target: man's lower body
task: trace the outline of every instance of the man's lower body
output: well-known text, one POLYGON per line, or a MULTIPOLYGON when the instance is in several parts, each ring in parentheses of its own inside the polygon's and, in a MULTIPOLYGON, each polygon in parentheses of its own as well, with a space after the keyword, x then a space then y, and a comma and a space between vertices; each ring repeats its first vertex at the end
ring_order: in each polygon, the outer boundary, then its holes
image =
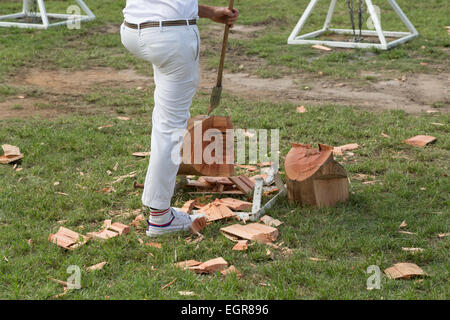
POLYGON ((187 126, 187 122, 190 116, 190 107, 198 85, 199 77, 198 73, 200 45, 200 38, 198 29, 196 25, 157 27, 146 28, 140 30, 127 27, 123 24, 121 28, 121 37, 123 45, 133 54, 152 63, 153 64, 155 87, 152 121, 151 154, 142 197, 143 204, 150 209, 148 224, 147 235, 151 236, 188 229, 193 218, 185 213, 177 211, 170 207, 176 181, 176 177, 179 166, 179 156, 182 143, 182 136, 187 126))

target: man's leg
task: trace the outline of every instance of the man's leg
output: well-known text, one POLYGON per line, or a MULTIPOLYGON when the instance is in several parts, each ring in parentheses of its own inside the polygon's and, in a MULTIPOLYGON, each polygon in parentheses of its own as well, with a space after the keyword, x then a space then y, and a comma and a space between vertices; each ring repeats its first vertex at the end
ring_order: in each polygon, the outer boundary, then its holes
MULTIPOLYGON (((179 155, 183 136, 190 114, 189 110, 198 85, 198 34, 191 28, 183 30, 188 33, 182 36, 185 45, 179 45, 174 50, 180 50, 185 52, 177 52, 154 63, 154 76, 156 87, 154 96, 155 104, 153 112, 152 121, 151 153, 142 200, 144 205, 151 208, 149 226, 160 227, 169 227, 173 223, 174 215, 173 210, 168 210, 173 194, 179 163, 174 159, 174 155, 179 155)), ((179 223, 191 223, 184 216, 179 223)), ((164 33, 172 31, 164 31, 164 33)))

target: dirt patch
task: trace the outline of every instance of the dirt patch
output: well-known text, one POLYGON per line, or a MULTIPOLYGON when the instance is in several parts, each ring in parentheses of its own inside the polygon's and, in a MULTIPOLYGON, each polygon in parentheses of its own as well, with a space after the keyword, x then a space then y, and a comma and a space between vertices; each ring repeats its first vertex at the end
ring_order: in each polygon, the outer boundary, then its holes
POLYGON ((142 84, 146 84, 151 78, 139 75, 135 71, 130 69, 122 70, 117 70, 109 68, 98 68, 81 71, 73 71, 73 72, 61 70, 52 71, 44 70, 32 70, 20 78, 13 79, 12 84, 17 86, 21 86, 25 85, 38 88, 50 93, 69 94, 86 93, 96 85, 111 85, 123 87, 130 87, 142 84))
MULTIPOLYGON (((359 106, 373 110, 397 109, 412 113, 422 112, 432 109, 434 103, 445 105, 438 110, 443 111, 449 111, 450 97, 450 79, 449 74, 432 75, 424 74, 416 74, 407 80, 395 79, 370 83, 363 83, 359 84, 342 82, 338 83, 329 79, 316 79, 300 75, 295 77, 291 76, 278 79, 264 79, 242 73, 224 74, 224 91, 247 98, 280 102, 284 101, 300 104, 359 106)), ((211 89, 215 74, 210 71, 204 70, 199 88, 206 90, 211 89)), ((382 74, 381 79, 387 76, 382 74)))
POLYGON ((45 118, 52 118, 56 116, 62 112, 57 109, 49 107, 47 100, 30 98, 21 99, 19 98, 14 98, 0 103, 0 120, 4 119, 17 118, 21 118, 35 116, 39 116, 45 118))

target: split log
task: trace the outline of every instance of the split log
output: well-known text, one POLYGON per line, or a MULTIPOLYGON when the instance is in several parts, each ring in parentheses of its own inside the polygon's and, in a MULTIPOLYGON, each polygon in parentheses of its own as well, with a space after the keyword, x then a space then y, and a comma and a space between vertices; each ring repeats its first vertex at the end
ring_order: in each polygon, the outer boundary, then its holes
POLYGON ((234 175, 234 134, 227 135, 227 128, 232 133, 233 125, 230 117, 200 115, 193 118, 189 119, 186 133, 183 139, 183 145, 181 153, 182 159, 178 173, 179 175, 216 176, 228 177, 234 175), (210 142, 204 133, 211 129, 216 129, 218 135, 211 138, 210 142), (205 159, 205 155, 210 156, 214 159, 205 159), (213 162, 208 164, 209 160, 215 160, 213 162))
POLYGON ((286 182, 288 199, 301 205, 311 205, 321 207, 329 207, 348 200, 349 196, 349 184, 347 174, 344 168, 333 159, 333 147, 325 145, 319 144, 319 149, 315 149, 308 145, 297 144, 293 143, 291 149, 285 159, 286 182))

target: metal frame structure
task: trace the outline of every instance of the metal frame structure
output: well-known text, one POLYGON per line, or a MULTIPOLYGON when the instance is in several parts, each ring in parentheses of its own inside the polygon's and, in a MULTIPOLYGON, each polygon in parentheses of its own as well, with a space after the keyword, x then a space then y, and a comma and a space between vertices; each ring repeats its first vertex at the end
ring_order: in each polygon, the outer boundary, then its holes
POLYGON ((288 44, 315 44, 326 45, 331 47, 352 48, 377 48, 382 50, 386 50, 406 42, 420 35, 414 26, 398 5, 395 0, 387 0, 395 12, 410 32, 383 31, 381 25, 380 20, 375 10, 372 0, 365 0, 366 5, 376 30, 362 30, 362 36, 378 36, 379 43, 348 42, 340 41, 336 41, 316 40, 310 39, 321 35, 328 31, 338 34, 353 34, 353 30, 349 29, 340 29, 330 28, 331 21, 334 13, 337 0, 331 0, 330 6, 328 12, 323 28, 313 32, 298 36, 319 0, 311 0, 308 6, 290 35, 288 39, 288 44), (386 37, 399 38, 390 42, 386 41, 386 37))
POLYGON ((29 28, 46 29, 50 27, 62 25, 67 24, 69 18, 74 23, 84 21, 90 21, 95 19, 95 15, 84 2, 83 0, 75 0, 79 6, 87 15, 56 14, 58 13, 47 13, 45 5, 43 0, 36 0, 39 8, 39 12, 32 13, 28 5, 28 0, 23 0, 22 12, 6 15, 0 16, 0 27, 10 27, 29 28), (3 21, 1 20, 31 17, 35 16, 40 18, 42 22, 41 24, 37 23, 15 22, 3 21), (49 18, 64 19, 64 21, 60 21, 53 23, 49 23, 49 18))

